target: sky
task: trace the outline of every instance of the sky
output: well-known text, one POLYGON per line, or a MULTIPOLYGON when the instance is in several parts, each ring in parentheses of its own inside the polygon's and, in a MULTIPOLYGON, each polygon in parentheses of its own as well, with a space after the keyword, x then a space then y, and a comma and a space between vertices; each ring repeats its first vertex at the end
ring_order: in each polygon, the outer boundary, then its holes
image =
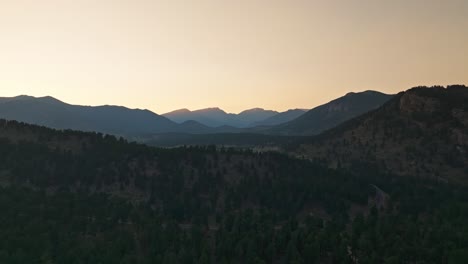
POLYGON ((179 108, 197 109, 218 106, 231 113, 257 107, 282 111, 293 108, 311 108, 353 91, 376 90, 388 93, 395 93, 419 85, 468 84, 468 0, 258 0, 167 0, 0 0, 0 96, 13 96, 23 94, 38 96, 50 95, 69 103, 87 105, 109 104, 148 109, 160 114, 179 108))

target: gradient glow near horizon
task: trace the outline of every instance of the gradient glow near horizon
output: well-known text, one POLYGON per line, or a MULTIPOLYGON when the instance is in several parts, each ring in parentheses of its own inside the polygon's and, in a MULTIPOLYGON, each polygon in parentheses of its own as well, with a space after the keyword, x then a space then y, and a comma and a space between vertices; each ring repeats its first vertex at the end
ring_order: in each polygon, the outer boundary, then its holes
POLYGON ((196 109, 217 106, 233 113, 254 107, 278 110, 293 108, 311 108, 351 91, 376 90, 388 93, 395 93, 417 85, 468 84, 468 1, 464 0, 316 0, 241 0, 233 1, 211 0, 172 0, 168 1, 132 0, 0 0, 0 96, 12 96, 23 94, 38 96, 50 95, 69 103, 89 105, 114 104, 137 108, 145 108, 161 113, 180 108, 196 109))

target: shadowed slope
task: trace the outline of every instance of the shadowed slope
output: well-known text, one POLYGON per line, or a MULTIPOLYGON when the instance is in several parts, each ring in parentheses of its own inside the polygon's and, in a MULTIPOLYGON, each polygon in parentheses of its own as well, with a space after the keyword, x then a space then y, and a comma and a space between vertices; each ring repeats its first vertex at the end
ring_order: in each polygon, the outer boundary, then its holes
POLYGON ((417 87, 401 93, 380 108, 343 124, 316 137, 304 140, 296 150, 297 154, 312 159, 322 160, 332 167, 358 167, 364 164, 370 164, 397 174, 453 180, 468 182, 468 103, 468 88, 464 86, 450 86, 446 88, 440 87, 417 87))
POLYGON ((265 131, 268 133, 287 135, 315 135, 334 127, 350 119, 377 108, 390 99, 393 96, 374 91, 365 91, 367 92, 355 93, 350 93, 343 97, 334 100, 326 104, 317 107, 311 110, 294 120, 284 124, 279 125, 265 131))

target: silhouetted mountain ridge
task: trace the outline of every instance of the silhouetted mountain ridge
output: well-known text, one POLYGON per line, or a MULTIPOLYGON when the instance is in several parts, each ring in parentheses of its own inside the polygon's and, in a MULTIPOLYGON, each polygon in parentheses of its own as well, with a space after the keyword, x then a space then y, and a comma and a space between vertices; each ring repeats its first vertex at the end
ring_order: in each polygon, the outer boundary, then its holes
POLYGON ((233 133, 287 135, 307 135, 317 133, 337 125, 360 113, 371 110, 383 100, 379 98, 386 98, 391 96, 369 91, 362 93, 352 93, 303 114, 303 110, 295 109, 280 113, 275 111, 258 108, 249 109, 237 114, 230 114, 217 107, 202 109, 194 111, 183 109, 164 114, 172 119, 156 114, 148 110, 132 109, 120 106, 109 105, 99 106, 82 106, 68 104, 49 96, 43 97, 20 96, 9 98, 0 98, 0 118, 8 119, 46 126, 58 129, 70 129, 101 132, 135 138, 141 138, 146 135, 150 138, 155 134, 177 133, 196 134, 233 133))
POLYGON ((58 129, 73 129, 85 131, 94 131, 119 135, 128 135, 163 132, 177 132, 181 130, 181 126, 164 117, 158 115, 148 110, 134 109, 130 109, 125 107, 108 105, 100 106, 83 106, 67 104, 50 96, 37 98, 28 96, 21 96, 17 97, 0 99, 0 117, 7 119, 36 124, 58 129))

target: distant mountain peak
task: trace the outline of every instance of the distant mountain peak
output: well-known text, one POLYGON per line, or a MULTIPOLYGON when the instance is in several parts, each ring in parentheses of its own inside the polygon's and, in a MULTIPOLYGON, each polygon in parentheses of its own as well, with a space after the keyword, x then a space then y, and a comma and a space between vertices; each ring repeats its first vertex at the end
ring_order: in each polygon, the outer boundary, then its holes
POLYGON ((27 95, 18 95, 20 96, 12 97, 12 99, 34 99, 35 97, 27 95))
POLYGON ((45 97, 41 97, 35 98, 43 102, 45 102, 55 104, 67 104, 65 103, 64 102, 57 99, 51 96, 43 96, 45 97))
POLYGON ((0 97, 1 100, 5 102, 17 101, 34 100, 41 102, 51 103, 56 104, 65 104, 65 103, 51 96, 36 97, 28 95, 18 95, 20 96, 10 97, 0 97))
POLYGON ((247 113, 258 112, 265 111, 269 111, 271 110, 266 110, 263 108, 262 108, 256 107, 258 108, 253 108, 242 111, 241 113, 247 113))
POLYGON ((35 99, 35 97, 27 95, 18 95, 20 96, 10 97, 0 97, 0 102, 17 101, 24 100, 28 100, 35 99))
POLYGON ((208 107, 210 108, 206 108, 193 111, 191 112, 213 112, 226 113, 225 111, 218 107, 208 107))
POLYGON ((186 108, 181 108, 183 109, 179 109, 168 112, 163 115, 181 114, 184 114, 192 112, 190 110, 186 108))
POLYGON ((366 91, 356 92, 349 92, 344 96, 346 97, 358 95, 373 95, 378 94, 387 95, 389 95, 378 91, 372 90, 364 90, 366 91))

